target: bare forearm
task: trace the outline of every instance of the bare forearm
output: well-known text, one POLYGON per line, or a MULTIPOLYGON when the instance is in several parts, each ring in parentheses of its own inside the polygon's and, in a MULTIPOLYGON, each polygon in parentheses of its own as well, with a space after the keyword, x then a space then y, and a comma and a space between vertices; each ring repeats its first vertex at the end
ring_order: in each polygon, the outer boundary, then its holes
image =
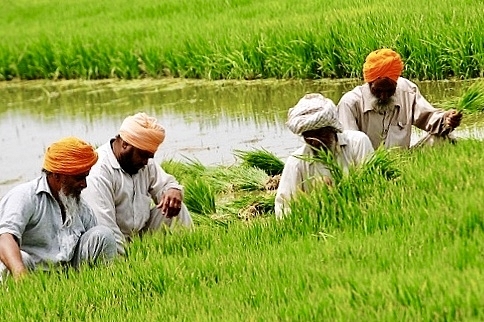
POLYGON ((7 233, 0 235, 0 259, 11 273, 16 280, 27 272, 26 268, 22 260, 20 249, 13 235, 7 233))

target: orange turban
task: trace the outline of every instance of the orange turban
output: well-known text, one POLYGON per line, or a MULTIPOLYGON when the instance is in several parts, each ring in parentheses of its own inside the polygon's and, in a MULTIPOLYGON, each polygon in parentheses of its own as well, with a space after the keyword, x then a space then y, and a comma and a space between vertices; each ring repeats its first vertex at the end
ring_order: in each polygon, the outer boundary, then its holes
POLYGON ((98 154, 91 145, 75 137, 66 137, 52 144, 48 147, 44 157, 44 163, 43 168, 53 173, 68 175, 76 175, 88 172, 98 159, 98 154))
POLYGON ((401 58, 399 54, 394 51, 390 49, 381 49, 372 52, 368 55, 365 62, 363 66, 363 70, 364 78, 365 82, 372 82, 377 79, 383 77, 387 77, 391 79, 396 82, 400 76, 403 70, 403 63, 401 58))
POLYGON ((126 142, 141 150, 148 151, 152 153, 156 152, 159 146, 163 141, 165 137, 165 131, 163 127, 157 123, 157 118, 151 117, 144 113, 138 113, 134 115, 127 117, 123 122, 120 128, 119 133, 120 137, 126 142))

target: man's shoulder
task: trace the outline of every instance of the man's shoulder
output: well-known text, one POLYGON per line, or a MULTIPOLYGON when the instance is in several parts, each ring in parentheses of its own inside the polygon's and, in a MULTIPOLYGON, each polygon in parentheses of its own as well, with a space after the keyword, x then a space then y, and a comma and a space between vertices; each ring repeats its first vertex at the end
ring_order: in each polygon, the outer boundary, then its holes
POLYGON ((91 169, 89 176, 91 177, 96 176, 102 174, 100 173, 112 172, 114 167, 113 166, 110 156, 112 153, 110 142, 108 142, 96 148, 96 152, 98 153, 98 159, 96 163, 91 169))
POLYGON ((417 87, 417 85, 413 82, 406 78, 400 77, 399 77, 397 81, 397 92, 398 90, 405 91, 414 91, 417 87))
POLYGON ((22 196, 20 197, 29 196, 35 196, 40 186, 41 188, 41 182, 43 178, 44 177, 40 176, 36 178, 27 182, 21 183, 14 187, 9 191, 8 191, 4 197, 5 198, 7 198, 13 196, 22 196))

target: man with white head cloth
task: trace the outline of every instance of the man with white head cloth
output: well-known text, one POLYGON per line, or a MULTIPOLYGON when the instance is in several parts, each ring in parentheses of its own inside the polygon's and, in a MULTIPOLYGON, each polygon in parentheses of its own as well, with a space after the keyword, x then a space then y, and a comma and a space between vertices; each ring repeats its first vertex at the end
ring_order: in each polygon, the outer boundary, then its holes
POLYGON ((327 167, 321 162, 307 160, 317 156, 319 150, 324 150, 333 155, 337 163, 344 171, 348 171, 350 166, 359 164, 364 161, 367 156, 374 151, 370 141, 365 133, 358 131, 343 131, 339 121, 335 104, 329 99, 318 93, 304 95, 294 107, 289 109, 287 127, 294 133, 303 137, 305 144, 292 154, 286 161, 277 192, 275 202, 275 212, 277 218, 282 218, 288 211, 287 203, 297 191, 309 192, 315 180, 323 180, 326 184, 331 184, 331 174, 327 167))
POLYGON ((93 167, 87 179, 88 188, 83 191, 83 196, 93 210, 100 223, 112 229, 115 235, 118 253, 124 256, 126 243, 134 236, 158 229, 164 225, 171 226, 174 217, 178 217, 178 222, 184 227, 192 227, 192 220, 188 211, 183 202, 183 188, 173 177, 165 172, 153 159, 155 153, 165 137, 165 129, 153 118, 142 112, 128 117, 123 122, 117 136, 98 148, 99 160, 93 167), (150 206, 153 201, 155 206, 150 206))

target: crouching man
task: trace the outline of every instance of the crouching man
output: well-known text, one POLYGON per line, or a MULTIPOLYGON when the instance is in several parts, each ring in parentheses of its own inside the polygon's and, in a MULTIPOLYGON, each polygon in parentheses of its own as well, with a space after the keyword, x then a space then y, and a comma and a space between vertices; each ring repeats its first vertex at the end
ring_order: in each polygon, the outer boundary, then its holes
POLYGON ((116 254, 116 244, 113 232, 105 226, 99 226, 91 209, 81 198, 81 192, 86 186, 86 176, 99 157, 92 146, 74 137, 68 137, 52 144, 46 151, 41 176, 29 182, 19 185, 8 192, 0 202, 0 279, 9 272, 15 279, 19 279, 30 270, 43 269, 63 265, 78 267, 82 261, 93 263, 99 260, 106 261, 113 259, 116 254))
POLYGON ((289 212, 288 203, 295 193, 299 191, 309 193, 317 180, 332 185, 332 174, 325 163, 311 160, 316 159, 320 152, 330 153, 343 171, 347 172, 350 166, 355 166, 363 162, 374 150, 368 137, 364 132, 349 130, 343 131, 341 124, 338 120, 336 105, 329 99, 318 93, 304 95, 294 107, 289 109, 287 126, 294 134, 302 136, 305 143, 289 157, 285 164, 275 199, 275 213, 277 218, 281 218, 289 212))

